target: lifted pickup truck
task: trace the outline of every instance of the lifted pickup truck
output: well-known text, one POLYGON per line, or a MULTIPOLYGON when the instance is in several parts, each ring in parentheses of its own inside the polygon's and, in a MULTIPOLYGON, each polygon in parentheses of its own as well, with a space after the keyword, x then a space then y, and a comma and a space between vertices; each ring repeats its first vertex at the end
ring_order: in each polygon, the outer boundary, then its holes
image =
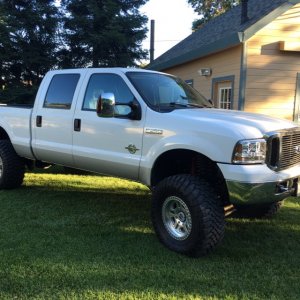
POLYGON ((238 210, 255 217, 272 215, 277 211, 282 200, 290 196, 300 196, 300 127, 294 123, 261 115, 216 109, 199 93, 180 79, 163 73, 133 69, 112 68, 108 69, 78 69, 51 71, 46 74, 39 88, 33 108, 0 106, 0 189, 16 188, 22 184, 25 167, 40 166, 47 164, 56 164, 89 171, 117 176, 139 181, 153 189, 152 215, 153 226, 161 242, 171 250, 191 256, 198 256, 206 254, 216 247, 223 238, 225 224, 224 207, 232 205, 238 210))

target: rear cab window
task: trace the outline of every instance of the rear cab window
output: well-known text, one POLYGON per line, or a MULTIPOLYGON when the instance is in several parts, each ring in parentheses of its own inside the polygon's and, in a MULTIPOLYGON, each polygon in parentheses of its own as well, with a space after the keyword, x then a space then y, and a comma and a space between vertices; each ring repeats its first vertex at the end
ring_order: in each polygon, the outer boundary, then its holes
POLYGON ((74 95, 80 76, 80 74, 57 74, 53 76, 48 89, 46 95, 43 107, 45 108, 68 109, 72 108, 71 107, 74 95))

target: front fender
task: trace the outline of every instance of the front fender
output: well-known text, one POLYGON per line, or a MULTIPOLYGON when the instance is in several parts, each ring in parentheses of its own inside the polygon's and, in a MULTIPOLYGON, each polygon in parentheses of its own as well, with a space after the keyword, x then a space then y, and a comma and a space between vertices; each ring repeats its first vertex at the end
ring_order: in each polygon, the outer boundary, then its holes
POLYGON ((213 161, 226 163, 231 161, 232 153, 236 141, 223 141, 224 136, 214 137, 216 138, 209 137, 205 134, 200 135, 198 134, 177 134, 175 135, 164 133, 164 136, 144 135, 143 149, 140 167, 140 180, 150 186, 152 168, 158 158, 163 154, 171 150, 190 150, 203 155, 213 161))

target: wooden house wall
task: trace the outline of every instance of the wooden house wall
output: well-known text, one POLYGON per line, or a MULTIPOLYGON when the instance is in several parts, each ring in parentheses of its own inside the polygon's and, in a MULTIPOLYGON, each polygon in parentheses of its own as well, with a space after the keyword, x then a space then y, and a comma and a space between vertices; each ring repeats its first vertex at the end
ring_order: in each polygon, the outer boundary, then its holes
POLYGON ((300 72, 300 52, 294 51, 280 51, 280 41, 291 42, 300 41, 300 3, 292 8, 259 31, 246 42, 247 56, 247 75, 245 97, 245 111, 261 113, 291 120, 293 119, 294 110, 297 73, 300 72))

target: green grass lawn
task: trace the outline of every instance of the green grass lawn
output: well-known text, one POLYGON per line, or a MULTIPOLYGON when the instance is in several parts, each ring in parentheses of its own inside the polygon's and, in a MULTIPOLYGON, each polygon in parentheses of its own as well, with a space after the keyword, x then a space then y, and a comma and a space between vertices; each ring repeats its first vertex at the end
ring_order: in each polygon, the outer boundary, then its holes
POLYGON ((27 173, 24 184, 20 189, 0 192, 0 299, 249 299, 300 299, 300 200, 288 200, 275 218, 271 220, 255 220, 228 218, 225 238, 222 245, 211 255, 195 260, 169 251, 159 243, 153 231, 150 219, 150 210, 151 196, 148 188, 137 183, 107 177, 54 174, 27 173))

